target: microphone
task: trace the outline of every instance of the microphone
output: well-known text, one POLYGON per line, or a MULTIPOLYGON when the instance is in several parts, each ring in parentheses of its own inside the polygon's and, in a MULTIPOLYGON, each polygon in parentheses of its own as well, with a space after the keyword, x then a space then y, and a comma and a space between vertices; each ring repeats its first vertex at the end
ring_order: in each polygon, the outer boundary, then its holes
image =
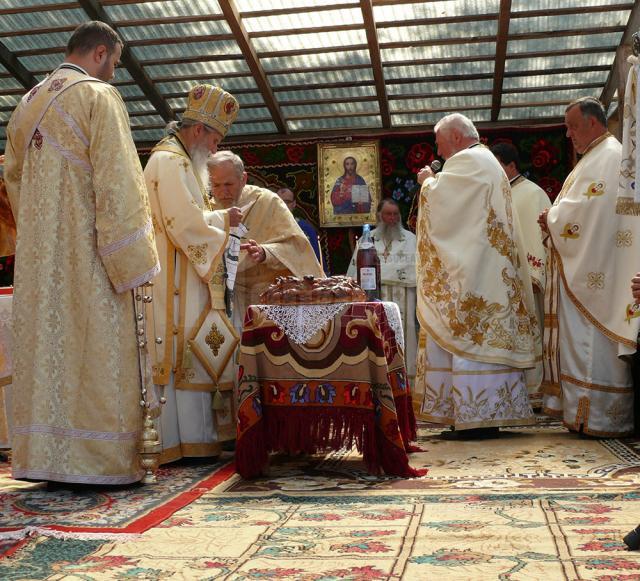
POLYGON ((439 172, 442 168, 442 162, 439 160, 435 159, 435 160, 431 162, 430 167, 434 174, 435 173, 439 172))

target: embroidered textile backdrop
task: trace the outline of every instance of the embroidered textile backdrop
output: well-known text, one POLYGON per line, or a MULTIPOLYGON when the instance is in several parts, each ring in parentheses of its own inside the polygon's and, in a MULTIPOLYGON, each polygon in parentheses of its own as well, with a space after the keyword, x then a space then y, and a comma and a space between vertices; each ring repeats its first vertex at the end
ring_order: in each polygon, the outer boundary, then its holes
MULTIPOLYGON (((243 159, 249 176, 249 182, 275 191, 281 187, 289 187, 297 196, 296 215, 310 221, 318 230, 317 161, 317 141, 247 145, 230 145, 231 149, 243 159)), ((512 142, 520 151, 522 172, 548 192, 552 201, 558 193, 564 180, 570 169, 571 147, 565 136, 564 126, 534 128, 482 130, 481 141, 489 146, 501 141, 512 142)), ((413 229, 415 218, 412 205, 419 186, 415 180, 417 171, 436 157, 436 148, 433 133, 416 135, 389 136, 380 138, 382 197, 392 197, 398 201, 404 221, 413 229)), ((353 251, 353 238, 360 235, 360 228, 328 228, 320 231, 321 241, 325 270, 330 274, 345 274, 353 251)))

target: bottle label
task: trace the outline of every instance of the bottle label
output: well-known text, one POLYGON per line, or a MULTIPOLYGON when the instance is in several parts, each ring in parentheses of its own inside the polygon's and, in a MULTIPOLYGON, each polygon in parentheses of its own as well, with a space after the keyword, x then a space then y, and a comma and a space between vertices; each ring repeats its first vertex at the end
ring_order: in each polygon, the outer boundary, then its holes
POLYGON ((367 291, 372 290, 376 290, 376 271, 375 267, 360 267, 360 285, 363 290, 367 291))

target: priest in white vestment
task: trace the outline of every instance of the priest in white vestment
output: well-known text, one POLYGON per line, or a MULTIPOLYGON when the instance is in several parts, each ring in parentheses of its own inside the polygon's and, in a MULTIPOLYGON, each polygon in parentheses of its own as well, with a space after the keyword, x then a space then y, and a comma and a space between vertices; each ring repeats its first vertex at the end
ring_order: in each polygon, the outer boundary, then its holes
POLYGON ((70 38, 65 61, 22 99, 8 123, 5 168, 5 182, 17 227, 13 315, 13 384, 12 477, 68 483, 122 485, 140 480, 143 475, 138 456, 142 426, 140 374, 132 289, 152 279, 160 271, 142 168, 132 138, 127 110, 117 90, 109 84, 124 45, 116 33, 102 22, 87 22, 76 29, 70 38))
MULTIPOLYGON (((377 226, 371 233, 380 262, 381 274, 381 300, 396 303, 401 312, 405 344, 405 362, 407 373, 412 380, 416 373, 417 338, 416 319, 416 236, 402 227, 400 211, 396 201, 388 197, 380 202, 377 209, 377 226)), ((356 262, 358 247, 356 247, 346 275, 357 278, 356 262)))
POLYGON ((235 205, 241 208, 243 213, 243 224, 247 230, 241 247, 233 296, 233 316, 237 330, 241 329, 246 309, 249 305, 259 303, 261 293, 279 276, 301 276, 310 275, 322 278, 324 273, 306 236, 281 198, 269 190, 247 184, 247 175, 240 157, 229 151, 220 151, 208 160, 213 208, 222 209, 235 205))
MULTIPOLYGON (((537 220, 541 212, 550 207, 551 203, 547 194, 543 189, 520 173, 518 151, 511 143, 501 142, 492 146, 491 150, 503 168, 508 178, 511 187, 513 208, 518 216, 526 252, 527 264, 533 288, 538 326, 542 330, 544 326, 544 295, 545 283, 546 251, 543 241, 543 235, 537 220)), ((533 368, 525 371, 525 379, 530 400, 534 408, 541 409, 543 396, 541 390, 543 375, 543 366, 541 361, 533 368)), ((542 343, 542 332, 539 339, 542 343)))
POLYGON ((441 173, 435 175, 428 166, 417 174, 421 187, 417 231, 417 293, 419 322, 426 335, 425 355, 420 359, 416 378, 417 390, 423 392, 420 418, 451 426, 455 430, 442 437, 488 437, 497 435, 499 427, 534 423, 534 416, 528 399, 523 370, 534 366, 540 357, 537 322, 532 289, 518 219, 512 209, 510 188, 506 175, 489 149, 480 144, 477 130, 469 119, 457 113, 443 118, 434 128, 439 154, 446 160, 441 173))
POLYGON ((149 193, 159 253, 163 269, 161 275, 155 279, 153 290, 153 331, 157 341, 150 349, 153 362, 154 382, 166 400, 160 417, 161 462, 166 463, 184 457, 202 457, 217 456, 221 450, 221 442, 235 438, 235 423, 232 393, 209 365, 207 354, 217 342, 236 340, 222 320, 212 320, 214 298, 221 287, 222 256, 228 241, 229 228, 239 223, 240 215, 238 208, 214 212, 209 203, 206 161, 226 134, 238 112, 238 103, 232 95, 213 85, 199 84, 189 92, 187 107, 180 123, 170 129, 170 135, 155 146, 144 172, 149 193), (200 350, 198 338, 217 337, 200 350), (213 409, 214 393, 219 404, 213 409))
POLYGON ((598 437, 617 437, 631 435, 634 429, 632 380, 629 358, 636 350, 640 318, 629 288, 629 282, 640 263, 640 220, 631 195, 624 200, 618 198, 621 161, 621 144, 607 131, 605 111, 596 98, 583 98, 571 103, 564 114, 567 133, 581 158, 565 181, 554 205, 540 216, 541 226, 548 232, 547 245, 550 251, 545 302, 545 351, 544 408, 547 413, 560 417, 570 430, 598 437))

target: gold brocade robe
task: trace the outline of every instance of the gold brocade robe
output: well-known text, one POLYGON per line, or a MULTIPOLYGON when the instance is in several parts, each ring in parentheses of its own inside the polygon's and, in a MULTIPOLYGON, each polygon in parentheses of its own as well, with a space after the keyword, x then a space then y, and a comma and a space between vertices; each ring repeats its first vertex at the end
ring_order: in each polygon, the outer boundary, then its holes
POLYGON ((17 226, 13 319, 14 340, 13 411, 13 477, 97 484, 124 484, 139 480, 143 473, 137 461, 141 425, 140 378, 132 289, 148 281, 160 271, 142 170, 131 135, 126 107, 115 88, 72 69, 59 68, 21 100, 9 123, 5 168, 6 185, 17 226))
POLYGON ((149 192, 157 244, 163 270, 153 283, 153 333, 163 341, 151 347, 155 385, 163 386, 168 403, 163 407, 160 426, 163 448, 161 462, 169 462, 184 456, 213 456, 220 452, 219 442, 236 437, 232 392, 233 376, 224 376, 211 361, 213 350, 218 355, 222 343, 224 355, 228 355, 226 348, 238 341, 230 322, 224 314, 224 299, 222 255, 228 240, 229 224, 227 211, 209 211, 207 191, 193 167, 189 154, 177 136, 171 136, 157 144, 145 168, 145 177, 149 192), (222 400, 220 410, 212 410, 212 392, 221 391, 222 400), (219 337, 218 342, 208 339, 209 335, 219 337), (198 340, 200 330, 204 334, 203 341, 198 340))
POLYGON ((517 217, 512 211, 510 187, 506 176, 489 150, 482 145, 459 151, 447 160, 440 174, 425 181, 421 189, 417 233, 417 287, 418 317, 421 325, 444 350, 464 358, 487 363, 496 363, 518 368, 531 368, 540 357, 539 331, 534 308, 533 294, 517 217))
MULTIPOLYGON (((282 200, 271 191, 247 184, 244 188, 236 205, 244 210, 243 222, 248 230, 245 238, 254 240, 266 250, 266 260, 257 264, 242 252, 239 259, 235 289, 234 315, 242 322, 247 306, 259 303, 259 295, 279 276, 300 276, 308 275, 323 278, 324 273, 307 238, 282 200)), ((214 202, 214 208, 222 208, 214 202)))

